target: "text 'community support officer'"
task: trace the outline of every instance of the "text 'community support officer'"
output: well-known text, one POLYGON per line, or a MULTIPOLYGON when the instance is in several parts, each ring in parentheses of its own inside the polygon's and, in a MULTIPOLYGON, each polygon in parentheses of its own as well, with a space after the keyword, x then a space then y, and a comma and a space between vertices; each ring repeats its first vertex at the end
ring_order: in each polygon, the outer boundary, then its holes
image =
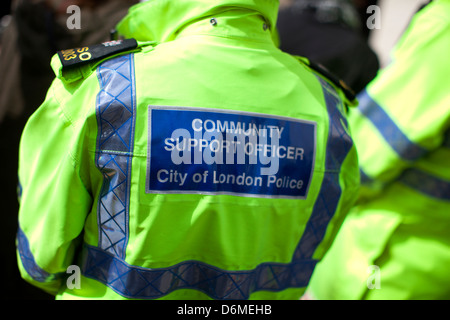
POLYGON ((352 95, 311 68, 305 58, 296 58, 280 51, 272 40, 278 6, 276 0, 152 0, 134 6, 117 28, 125 39, 60 53, 53 58, 52 64, 57 76, 44 103, 29 121, 23 134, 20 155, 21 196, 18 241, 19 264, 24 278, 60 298, 208 299, 297 299, 301 297, 315 267, 329 247, 346 213, 354 202, 359 185, 359 174, 356 153, 347 125, 346 108, 354 104, 352 95), (79 288, 69 289, 64 278, 69 265, 78 265, 82 272, 79 288))

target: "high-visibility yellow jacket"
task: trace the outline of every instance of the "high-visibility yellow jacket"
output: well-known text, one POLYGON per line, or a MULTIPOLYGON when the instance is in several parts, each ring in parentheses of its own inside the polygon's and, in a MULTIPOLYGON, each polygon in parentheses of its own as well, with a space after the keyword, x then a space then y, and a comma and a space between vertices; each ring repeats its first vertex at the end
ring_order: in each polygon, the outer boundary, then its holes
POLYGON ((316 264, 327 250, 348 210, 353 203, 359 186, 359 173, 355 149, 347 127, 346 108, 354 103, 341 88, 310 68, 306 62, 281 52, 273 43, 271 31, 275 25, 278 0, 197 0, 181 1, 153 0, 134 6, 117 28, 127 39, 90 47, 61 51, 52 61, 57 76, 44 103, 28 122, 21 142, 19 171, 21 190, 18 242, 19 264, 24 278, 60 298, 213 299, 297 299, 302 295, 316 264), (77 283, 76 278, 78 267, 83 275, 77 283))
POLYGON ((418 12, 394 51, 392 63, 358 96, 360 105, 350 113, 349 120, 359 157, 362 174, 361 197, 356 207, 346 219, 331 250, 315 271, 309 291, 318 299, 450 299, 450 232, 450 92, 449 87, 450 61, 447 54, 450 49, 450 0, 436 0, 418 12))

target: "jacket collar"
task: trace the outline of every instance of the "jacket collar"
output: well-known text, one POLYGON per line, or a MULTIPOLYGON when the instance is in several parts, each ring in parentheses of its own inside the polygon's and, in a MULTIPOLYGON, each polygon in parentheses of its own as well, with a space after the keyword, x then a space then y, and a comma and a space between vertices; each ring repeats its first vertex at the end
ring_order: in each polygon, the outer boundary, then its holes
POLYGON ((131 7, 128 14, 117 26, 118 32, 127 38, 134 38, 139 41, 155 41, 161 43, 175 39, 179 32, 199 20, 214 17, 226 13, 233 9, 242 10, 245 12, 254 12, 259 15, 266 21, 267 27, 273 31, 275 29, 279 0, 150 0, 131 7))

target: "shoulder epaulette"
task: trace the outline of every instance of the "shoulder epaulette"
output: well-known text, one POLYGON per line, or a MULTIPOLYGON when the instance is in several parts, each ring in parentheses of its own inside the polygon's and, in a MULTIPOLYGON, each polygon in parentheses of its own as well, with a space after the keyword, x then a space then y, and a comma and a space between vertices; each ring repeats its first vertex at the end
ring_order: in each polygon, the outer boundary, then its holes
POLYGON ((308 65, 309 65, 311 69, 323 75, 335 85, 342 90, 348 100, 352 101, 356 99, 356 95, 352 89, 341 79, 339 79, 336 75, 331 72, 325 67, 319 64, 309 61, 308 65))
POLYGON ((123 52, 135 49, 139 46, 135 39, 125 39, 123 40, 116 40, 112 41, 104 42, 100 44, 78 48, 62 50, 57 53, 61 62, 63 69, 75 66, 80 66, 85 64, 91 62, 107 58, 109 56, 115 55, 123 52))

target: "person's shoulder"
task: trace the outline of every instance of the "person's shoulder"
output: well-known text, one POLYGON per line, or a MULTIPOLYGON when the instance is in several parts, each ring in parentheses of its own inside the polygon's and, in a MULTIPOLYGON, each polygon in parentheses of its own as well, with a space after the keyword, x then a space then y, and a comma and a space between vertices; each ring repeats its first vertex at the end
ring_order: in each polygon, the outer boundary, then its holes
POLYGON ((82 117, 83 111, 79 104, 70 102, 85 98, 92 93, 92 88, 98 88, 99 82, 97 75, 97 70, 103 63, 134 53, 140 52, 144 47, 149 47, 149 43, 142 43, 138 42, 134 39, 121 40, 105 42, 95 45, 62 50, 58 52, 52 57, 51 66, 56 76, 48 91, 47 98, 57 103, 60 110, 66 114, 70 114, 69 118, 73 119, 82 117))
POLYGON ((309 61, 308 66, 313 70, 321 75, 329 81, 336 87, 342 91, 347 99, 350 101, 352 101, 356 99, 356 95, 354 91, 349 87, 345 81, 338 77, 327 69, 327 68, 320 64, 319 64, 309 61))
POLYGON ((123 39, 121 40, 115 40, 89 46, 67 49, 59 51, 53 56, 51 65, 56 77, 65 83, 73 83, 85 79, 96 69, 98 65, 107 60, 130 53, 140 51, 142 47, 148 45, 145 43, 140 43, 134 39, 123 39))
POLYGON ((79 66, 87 64, 96 61, 111 57, 124 52, 136 49, 139 45, 135 39, 126 39, 124 40, 118 40, 105 42, 95 45, 69 49, 58 51, 57 54, 61 62, 62 68, 67 68, 79 66))
POLYGON ((293 55, 299 62, 307 68, 313 73, 319 76, 335 88, 341 92, 347 101, 347 104, 352 105, 354 104, 356 99, 356 95, 354 91, 346 84, 344 80, 341 79, 330 71, 324 66, 320 64, 316 63, 305 57, 293 55))

